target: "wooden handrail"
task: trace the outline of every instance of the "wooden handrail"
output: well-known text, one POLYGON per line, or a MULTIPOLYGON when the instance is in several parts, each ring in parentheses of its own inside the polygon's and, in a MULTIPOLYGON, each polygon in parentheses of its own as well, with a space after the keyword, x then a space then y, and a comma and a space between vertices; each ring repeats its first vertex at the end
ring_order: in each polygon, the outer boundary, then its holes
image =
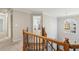
MULTIPOLYGON (((34 42, 36 40, 35 37, 38 37, 39 42, 41 41, 39 40, 42 39, 46 42, 48 39, 48 42, 55 43, 60 46, 63 46, 64 47, 64 51, 69 51, 70 47, 72 49, 78 49, 79 48, 79 44, 74 45, 76 44, 70 44, 67 38, 66 37, 65 41, 58 41, 58 40, 46 37, 45 36, 37 35, 34 33, 29 32, 25 31, 23 31, 24 36, 27 35, 25 36, 29 35, 28 36, 30 35, 34 37, 34 42)), ((40 45, 41 47, 40 43, 39 44, 39 51, 40 49, 40 45)), ((35 46, 36 47, 36 44, 34 44, 34 48, 35 46)), ((25 39, 27 38, 22 38, 25 39)), ((46 44, 46 43, 45 42, 45 44, 46 44)), ((35 49, 36 49, 36 48, 35 48, 35 49)))
POLYGON ((79 49, 79 44, 70 44, 70 48, 73 49, 79 49))
POLYGON ((58 40, 46 37, 34 34, 34 33, 29 32, 25 32, 26 34, 35 36, 41 38, 45 39, 43 40, 49 39, 47 40, 55 43, 56 43, 60 45, 65 45, 64 41, 62 42, 63 41, 58 41, 58 40))
POLYGON ((33 36, 44 39, 44 40, 48 40, 49 42, 56 43, 57 44, 65 47, 64 50, 66 50, 68 49, 64 46, 68 46, 66 42, 65 44, 64 41, 59 41, 55 39, 50 38, 43 36, 37 35, 33 33, 24 31, 25 34, 33 36))

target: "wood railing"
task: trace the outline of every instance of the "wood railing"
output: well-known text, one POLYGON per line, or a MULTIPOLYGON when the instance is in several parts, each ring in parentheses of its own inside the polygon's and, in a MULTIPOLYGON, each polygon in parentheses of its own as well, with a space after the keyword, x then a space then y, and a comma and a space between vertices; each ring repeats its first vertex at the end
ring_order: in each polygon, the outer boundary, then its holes
POLYGON ((28 30, 25 31, 23 30, 23 51, 29 51, 30 49, 31 51, 48 51, 48 50, 52 51, 53 50, 53 51, 69 51, 69 49, 73 49, 75 51, 75 49, 78 49, 79 48, 79 45, 74 45, 74 44, 71 44, 69 43, 68 39, 65 39, 64 41, 59 41, 55 39, 49 38, 44 36, 36 35, 37 34, 31 33, 31 32, 28 32, 28 30), (56 44, 57 46, 62 46, 63 47, 63 49, 57 48, 58 49, 54 48, 53 44, 56 44), (33 42, 30 43, 27 41, 32 40, 33 42), (50 49, 49 49, 50 48, 50 49), (50 50, 51 49, 51 50, 50 50))

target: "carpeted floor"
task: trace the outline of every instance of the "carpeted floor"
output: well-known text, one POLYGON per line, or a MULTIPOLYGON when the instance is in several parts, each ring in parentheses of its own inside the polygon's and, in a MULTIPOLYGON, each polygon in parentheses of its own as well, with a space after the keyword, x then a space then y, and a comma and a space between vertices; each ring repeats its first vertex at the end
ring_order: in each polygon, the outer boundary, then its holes
POLYGON ((22 41, 14 42, 8 41, 4 41, 6 42, 1 42, 0 45, 0 51, 22 51, 23 47, 23 45, 22 41))

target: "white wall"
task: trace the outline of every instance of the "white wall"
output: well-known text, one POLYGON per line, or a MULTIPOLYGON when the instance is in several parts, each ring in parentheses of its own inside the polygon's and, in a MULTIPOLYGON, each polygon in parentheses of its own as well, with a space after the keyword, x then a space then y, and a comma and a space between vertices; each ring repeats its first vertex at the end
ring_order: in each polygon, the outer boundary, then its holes
POLYGON ((30 14, 18 11, 15 11, 14 9, 13 16, 13 41, 22 40, 23 39, 22 36, 23 38, 22 33, 23 35, 22 30, 27 28, 27 27, 31 28, 31 15, 30 14))
MULTIPOLYGON (((25 29, 27 28, 25 27, 29 27, 29 29, 33 28, 32 27, 31 28, 32 24, 31 14, 18 11, 15 11, 14 9, 13 16, 13 41, 16 41, 22 39, 22 30, 25 29)), ((57 39, 57 19, 54 17, 49 16, 47 15, 43 15, 43 25, 45 26, 47 34, 48 37, 57 39)), ((30 31, 31 31, 32 30, 30 30, 30 31)))
POLYGON ((43 15, 43 24, 45 27, 47 34, 48 37, 53 38, 57 38, 57 19, 55 17, 51 17, 46 15, 43 15))

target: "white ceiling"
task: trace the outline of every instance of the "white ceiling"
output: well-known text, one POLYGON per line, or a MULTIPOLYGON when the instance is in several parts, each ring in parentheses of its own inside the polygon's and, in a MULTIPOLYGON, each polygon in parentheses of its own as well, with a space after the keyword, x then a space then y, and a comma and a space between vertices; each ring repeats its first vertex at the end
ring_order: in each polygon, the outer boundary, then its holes
POLYGON ((38 14, 43 13, 44 14, 55 17, 63 16, 74 15, 79 15, 79 8, 17 8, 14 10, 16 10, 24 12, 32 13, 35 14, 33 13, 38 14))

